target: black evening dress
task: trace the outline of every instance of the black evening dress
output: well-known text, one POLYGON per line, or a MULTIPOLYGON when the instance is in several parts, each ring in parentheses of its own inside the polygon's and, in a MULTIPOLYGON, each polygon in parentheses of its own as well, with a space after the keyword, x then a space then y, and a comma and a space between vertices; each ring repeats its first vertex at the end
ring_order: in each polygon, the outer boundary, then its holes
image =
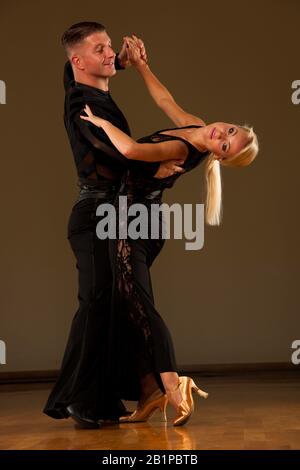
MULTIPOLYGON (((110 240, 110 256, 114 273, 113 290, 114 295, 110 320, 109 360, 111 373, 110 381, 115 391, 120 398, 128 400, 139 400, 141 393, 141 379, 149 373, 154 374, 158 386, 165 392, 160 373, 170 371, 177 371, 173 342, 169 331, 163 319, 155 308, 150 273, 149 269, 165 243, 165 239, 162 235, 164 230, 164 219, 161 212, 154 212, 151 218, 151 209, 161 204, 164 190, 172 187, 177 179, 197 166, 209 155, 209 151, 201 152, 184 138, 163 133, 171 129, 163 129, 138 140, 141 143, 154 143, 176 139, 183 141, 188 146, 188 155, 183 166, 185 173, 178 173, 165 179, 158 179, 145 174, 142 168, 147 168, 147 162, 142 165, 132 165, 123 177, 121 186, 115 201, 115 208, 120 219, 120 209, 121 205, 119 196, 127 196, 127 208, 135 204, 143 204, 147 209, 147 220, 143 219, 143 223, 147 222, 148 230, 148 238, 142 238, 134 239, 130 237, 110 240), (156 239, 150 238, 151 229, 155 229, 156 234, 161 234, 156 239)), ((135 216, 130 216, 127 221, 129 226, 135 216)), ((191 125, 186 127, 203 127, 191 125)))

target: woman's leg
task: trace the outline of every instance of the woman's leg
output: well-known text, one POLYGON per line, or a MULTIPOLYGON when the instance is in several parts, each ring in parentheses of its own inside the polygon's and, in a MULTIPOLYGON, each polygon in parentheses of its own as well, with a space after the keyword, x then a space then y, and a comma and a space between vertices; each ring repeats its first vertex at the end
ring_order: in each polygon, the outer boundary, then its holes
POLYGON ((166 393, 167 394, 169 403, 178 411, 178 408, 183 398, 181 392, 179 388, 177 388, 179 381, 179 377, 177 373, 175 372, 164 372, 160 374, 166 393))
MULTIPOLYGON (((167 358, 167 363, 160 365, 166 372, 160 372, 160 376, 164 390, 167 394, 170 403, 178 412, 178 407, 182 400, 182 395, 179 388, 176 389, 179 381, 179 377, 176 368, 175 357, 172 340, 169 332, 162 319, 154 307, 154 299, 152 287, 151 276, 149 268, 153 263, 160 252, 164 243, 164 240, 139 240, 131 243, 132 249, 132 272, 135 277, 136 281, 140 288, 147 292, 150 302, 148 306, 148 311, 152 324, 153 330, 152 334, 156 335, 157 340, 160 336, 160 344, 166 343, 168 346, 164 348, 164 352, 161 348, 155 350, 159 354, 165 354, 167 358)), ((158 383, 156 374, 150 373, 141 378, 141 387, 142 391, 138 406, 142 406, 147 399, 157 388, 161 387, 158 383)))
MULTIPOLYGON (((138 373, 140 388, 137 399, 141 406, 158 387, 165 394, 165 387, 173 389, 176 384, 177 371, 173 342, 169 331, 164 321, 155 308, 154 303, 149 267, 159 252, 165 241, 139 240, 117 240, 115 250, 117 254, 114 265, 117 266, 116 275, 116 289, 122 302, 118 309, 127 317, 127 321, 132 325, 136 335, 135 339, 137 363, 134 368, 138 373)), ((127 376, 132 375, 129 368, 127 376)), ((124 353, 119 355, 124 357, 124 353)), ((133 359, 128 357, 129 361, 133 359)))

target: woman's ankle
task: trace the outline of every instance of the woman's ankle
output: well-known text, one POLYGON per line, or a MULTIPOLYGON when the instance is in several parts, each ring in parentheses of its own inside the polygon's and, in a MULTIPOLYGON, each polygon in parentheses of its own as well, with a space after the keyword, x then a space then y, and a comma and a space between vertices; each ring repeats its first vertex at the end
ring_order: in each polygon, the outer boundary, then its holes
POLYGON ((138 407, 140 407, 144 405, 148 400, 159 398, 163 393, 161 389, 157 386, 156 388, 151 391, 142 392, 138 403, 138 407))
POLYGON ((177 373, 175 372, 163 372, 165 373, 161 373, 161 376, 162 380, 166 393, 170 393, 178 388, 179 384, 179 377, 177 373))
POLYGON ((159 386, 157 382, 153 373, 147 373, 141 380, 141 395, 138 403, 142 403, 146 401, 156 390, 160 390, 159 386))

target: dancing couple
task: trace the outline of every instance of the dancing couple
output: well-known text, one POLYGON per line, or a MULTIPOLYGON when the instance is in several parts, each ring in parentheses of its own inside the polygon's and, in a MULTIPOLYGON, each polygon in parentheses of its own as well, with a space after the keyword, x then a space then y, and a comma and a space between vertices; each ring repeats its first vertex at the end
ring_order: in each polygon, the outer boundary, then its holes
POLYGON ((164 246, 162 213, 158 210, 156 220, 150 217, 152 204, 161 204, 164 190, 173 186, 178 177, 205 162, 206 195, 205 220, 209 225, 219 225, 221 220, 221 181, 220 166, 245 166, 251 164, 258 152, 258 140, 252 128, 223 122, 205 123, 202 119, 183 110, 150 69, 143 41, 134 35, 124 37, 120 51, 116 56, 104 25, 92 22, 82 22, 71 26, 63 35, 62 40, 68 59, 64 71, 65 102, 64 120, 78 175, 79 195, 72 208, 68 224, 68 239, 75 257, 78 274, 78 309, 73 319, 58 378, 49 396, 43 412, 56 419, 72 417, 82 427, 99 428, 106 421, 127 423, 147 420, 156 409, 161 410, 164 421, 168 403, 175 409, 176 415, 172 425, 178 426, 186 423, 194 411, 193 392, 204 398, 208 395, 196 385, 192 378, 178 375, 173 342, 167 326, 155 307, 150 274, 150 267, 164 246), (126 118, 112 98, 109 89, 109 79, 128 66, 133 66, 141 76, 156 105, 164 111, 176 127, 159 130, 136 141, 132 139, 126 118), (148 210, 148 238, 98 238, 95 227, 103 217, 96 214, 97 206, 106 203, 113 204, 118 214, 119 196, 127 196, 127 206, 141 202, 148 210), (132 412, 126 409, 122 400, 137 401, 137 408, 132 412), (154 222, 159 228, 160 237, 151 240, 151 226, 154 222))

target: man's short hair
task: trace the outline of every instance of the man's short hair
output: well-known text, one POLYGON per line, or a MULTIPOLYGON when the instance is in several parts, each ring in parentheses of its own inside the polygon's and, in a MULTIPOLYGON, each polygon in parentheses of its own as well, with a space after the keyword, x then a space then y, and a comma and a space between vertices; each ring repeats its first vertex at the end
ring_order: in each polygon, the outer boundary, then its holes
POLYGON ((92 34, 96 32, 101 32, 105 31, 105 27, 101 23, 93 22, 82 22, 74 24, 65 31, 62 36, 61 41, 62 44, 68 57, 70 58, 70 54, 71 48, 75 45, 80 43, 87 37, 92 34))

